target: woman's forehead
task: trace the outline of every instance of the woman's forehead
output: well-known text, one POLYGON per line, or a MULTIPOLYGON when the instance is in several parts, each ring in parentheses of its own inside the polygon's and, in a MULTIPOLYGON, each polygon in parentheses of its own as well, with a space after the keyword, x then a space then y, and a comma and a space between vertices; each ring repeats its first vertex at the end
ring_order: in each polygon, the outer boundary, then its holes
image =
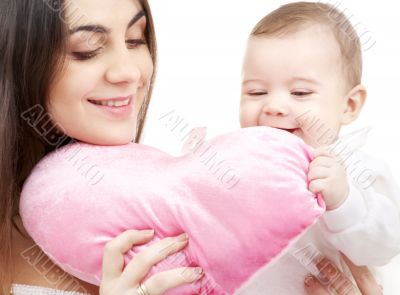
POLYGON ((95 0, 97 1, 89 0, 67 0, 65 3, 65 19, 70 28, 92 24, 107 25, 109 26, 116 25, 128 22, 139 12, 143 10, 139 0, 95 0))

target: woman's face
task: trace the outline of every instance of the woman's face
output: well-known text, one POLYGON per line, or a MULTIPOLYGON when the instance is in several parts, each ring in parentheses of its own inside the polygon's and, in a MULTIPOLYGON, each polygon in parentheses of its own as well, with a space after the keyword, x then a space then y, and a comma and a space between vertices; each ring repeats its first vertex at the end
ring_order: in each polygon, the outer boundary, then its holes
POLYGON ((69 29, 68 54, 64 68, 50 88, 50 97, 48 103, 48 109, 54 121, 61 126, 65 134, 80 141, 101 145, 111 145, 126 144, 134 139, 136 130, 136 123, 139 110, 147 94, 153 72, 153 63, 145 39, 146 17, 138 0, 70 0, 65 3, 66 21, 69 29))

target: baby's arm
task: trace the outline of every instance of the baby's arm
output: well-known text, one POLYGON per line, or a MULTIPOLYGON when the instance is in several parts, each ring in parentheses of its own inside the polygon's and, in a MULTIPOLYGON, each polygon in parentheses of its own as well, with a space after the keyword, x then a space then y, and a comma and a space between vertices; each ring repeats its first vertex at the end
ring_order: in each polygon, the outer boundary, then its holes
MULTIPOLYGON (((383 265, 389 262, 391 258, 400 253, 400 218, 399 199, 400 191, 397 187, 387 168, 380 163, 367 158, 360 155, 361 162, 373 175, 372 185, 363 187, 359 182, 361 178, 356 175, 350 176, 345 175, 347 191, 343 199, 337 198, 337 192, 346 191, 342 186, 340 169, 330 166, 325 172, 327 177, 320 177, 323 183, 321 192, 326 200, 333 208, 327 211, 322 218, 321 226, 323 235, 334 247, 345 254, 355 263, 359 265, 383 265), (334 175, 326 172, 330 170, 334 175), (335 203, 338 205, 335 209, 335 203)), ((313 172, 310 165, 310 174, 322 174, 313 172)), ((323 157, 327 157, 325 152, 323 157)), ((310 188, 313 181, 311 179, 310 188)))

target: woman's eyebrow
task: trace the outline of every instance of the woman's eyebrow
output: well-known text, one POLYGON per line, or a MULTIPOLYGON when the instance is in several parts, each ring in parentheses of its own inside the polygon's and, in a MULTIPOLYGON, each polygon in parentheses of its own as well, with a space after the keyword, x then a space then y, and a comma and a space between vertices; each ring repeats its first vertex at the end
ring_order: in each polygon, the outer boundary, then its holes
MULTIPOLYGON (((102 25, 88 24, 89 25, 85 25, 74 28, 69 30, 70 35, 71 35, 79 31, 85 31, 89 32, 102 33, 108 34, 112 31, 110 29, 103 26, 102 25)), ((127 26, 127 30, 143 17, 145 16, 145 12, 143 11, 139 11, 129 22, 127 26)))
POLYGON ((143 11, 139 11, 130 21, 127 26, 127 30, 128 29, 132 26, 143 17, 145 16, 145 12, 142 10, 143 11))

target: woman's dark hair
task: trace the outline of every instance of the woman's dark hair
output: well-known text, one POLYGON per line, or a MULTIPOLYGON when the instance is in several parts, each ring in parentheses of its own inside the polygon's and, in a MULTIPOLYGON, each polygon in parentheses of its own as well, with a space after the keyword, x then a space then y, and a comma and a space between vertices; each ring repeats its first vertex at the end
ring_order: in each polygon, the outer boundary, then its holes
MULTIPOLYGON (((63 67, 67 46, 66 42, 68 30, 63 17, 63 1, 51 0, 0 0, 0 7, 0 260, 0 294, 9 294, 13 275, 12 252, 12 238, 13 226, 18 230, 13 218, 18 215, 19 199, 22 186, 28 175, 39 160, 49 152, 69 142, 69 138, 65 135, 60 133, 46 112, 46 103, 49 97, 49 87, 63 67)), ((146 39, 155 66, 156 64, 156 42, 151 12, 147 0, 139 0, 147 16, 146 39)), ((139 141, 141 136, 151 95, 154 78, 153 74, 149 93, 139 113, 135 142, 139 141)))

